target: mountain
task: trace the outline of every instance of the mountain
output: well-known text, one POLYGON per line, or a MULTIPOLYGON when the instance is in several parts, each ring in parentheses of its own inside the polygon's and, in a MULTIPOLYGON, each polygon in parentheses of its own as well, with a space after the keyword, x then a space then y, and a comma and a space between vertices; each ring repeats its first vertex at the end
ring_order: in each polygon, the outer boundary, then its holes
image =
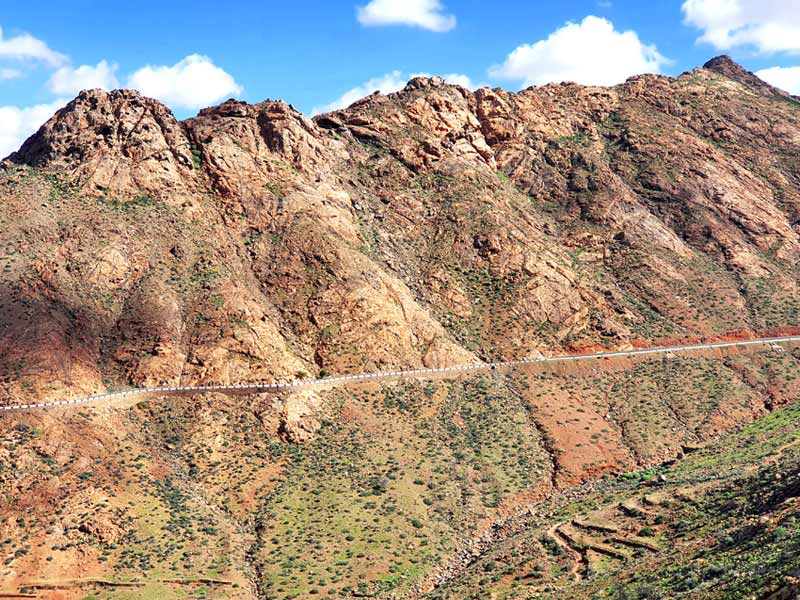
MULTIPOLYGON (((83 91, 2 163, 0 217, 3 233, 0 276, 0 374, 5 404, 92 394, 128 386, 243 383, 407 367, 432 367, 606 347, 619 348, 700 338, 746 337, 797 327, 800 304, 800 103, 722 56, 676 78, 643 74, 611 88, 554 84, 512 92, 485 88, 473 92, 435 78, 415 77, 400 93, 371 95, 347 108, 310 119, 280 100, 249 104, 231 100, 179 122, 163 104, 128 90, 83 91)), ((667 361, 613 361, 597 370, 580 369, 324 390, 280 395, 205 395, 60 412, 16 413, 1 418, 0 537, 6 540, 0 583, 78 598, 90 593, 122 598, 127 589, 110 583, 139 582, 155 598, 204 591, 207 597, 266 598, 416 595, 453 586, 455 597, 487 588, 469 572, 451 566, 503 520, 627 472, 641 472, 724 436, 796 400, 798 353, 756 351, 667 361)), ((591 597, 592 581, 569 589, 571 573, 535 593, 591 597)), ((777 570, 764 589, 782 586, 777 570)))

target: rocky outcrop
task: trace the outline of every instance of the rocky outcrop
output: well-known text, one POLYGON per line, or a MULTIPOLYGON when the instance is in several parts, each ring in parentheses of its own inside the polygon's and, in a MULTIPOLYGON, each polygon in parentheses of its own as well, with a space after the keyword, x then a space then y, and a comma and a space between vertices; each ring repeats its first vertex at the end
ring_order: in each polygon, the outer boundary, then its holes
POLYGON ((768 84, 759 78, 753 73, 745 69, 735 62, 727 55, 721 55, 708 61, 703 65, 703 69, 715 72, 729 79, 740 83, 763 94, 784 97, 788 97, 789 94, 775 87, 768 84))
POLYGON ((72 179, 80 183, 83 189, 93 194, 118 194, 125 200, 140 194, 164 195, 168 193, 185 194, 193 188, 193 167, 191 146, 182 126, 163 104, 131 90, 116 90, 111 92, 88 90, 82 92, 51 119, 15 153, 8 158, 15 163, 65 168, 72 179))
POLYGON ((342 144, 323 137, 312 121, 283 101, 267 101, 252 105, 232 99, 218 106, 202 110, 198 116, 185 122, 187 132, 193 142, 197 158, 212 181, 216 190, 227 197, 263 190, 266 183, 281 176, 281 164, 285 163, 313 177, 336 157, 343 155, 342 144))

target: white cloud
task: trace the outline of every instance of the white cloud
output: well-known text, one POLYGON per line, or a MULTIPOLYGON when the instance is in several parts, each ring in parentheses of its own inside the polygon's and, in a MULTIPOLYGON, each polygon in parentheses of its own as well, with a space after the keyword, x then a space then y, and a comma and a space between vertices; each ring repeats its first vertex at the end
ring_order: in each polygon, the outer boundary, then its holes
POLYGON ((42 104, 24 108, 13 106, 0 106, 0 159, 17 150, 23 142, 53 115, 57 110, 65 105, 67 101, 62 99, 46 104, 42 104))
MULTIPOLYGON (((356 101, 377 91, 387 94, 401 90, 405 87, 408 80, 417 77, 430 77, 430 74, 422 72, 412 74, 407 77, 398 69, 382 76, 369 79, 362 84, 347 91, 335 100, 327 104, 313 107, 311 115, 315 115, 336 110, 347 107, 356 101)), ((473 89, 474 85, 468 76, 456 73, 441 76, 449 83, 473 89)))
POLYGON ((760 70, 755 73, 758 77, 774 86, 779 88, 792 94, 800 96, 800 66, 788 67, 781 67, 778 66, 760 70))
POLYGON ((20 78, 24 75, 21 70, 10 68, 0 68, 0 80, 8 80, 20 78))
POLYGON ((327 104, 319 106, 315 106, 312 110, 313 115, 328 112, 347 107, 354 102, 378 90, 386 94, 398 91, 405 86, 406 80, 402 75, 401 71, 396 70, 380 77, 372 78, 362 84, 347 91, 338 98, 327 104))
POLYGON ((461 86, 471 90, 477 87, 471 80, 469 76, 462 74, 454 73, 442 75, 442 76, 448 83, 461 86))
POLYGON ((67 57, 60 53, 54 51, 48 47, 46 43, 26 33, 21 34, 10 38, 4 38, 2 28, 0 28, 0 58, 20 60, 37 60, 45 63, 53 67, 57 67, 67 62, 67 57))
POLYGON ((156 98, 173 107, 195 109, 206 107, 227 96, 242 94, 242 89, 232 76, 222 69, 214 65, 209 57, 193 54, 185 58, 173 66, 146 66, 133 73, 128 79, 127 86, 139 90, 142 94, 156 98))
POLYGON ((437 32, 446 32, 456 27, 456 16, 442 12, 445 8, 439 0, 372 0, 365 6, 357 7, 357 19, 364 26, 403 25, 414 26, 437 32))
POLYGON ((718 49, 725 50, 740 46, 750 46, 761 52, 774 52, 779 51, 800 52, 800 6, 796 0, 686 0, 682 6, 685 22, 703 31, 698 41, 710 44, 718 49))
POLYGON ((53 93, 64 95, 74 95, 85 89, 101 88, 109 91, 119 86, 115 73, 118 65, 102 60, 96 66, 84 65, 75 68, 68 66, 61 67, 52 75, 48 82, 48 86, 53 93))
POLYGON ((569 22, 549 35, 547 39, 519 46, 510 53, 502 64, 490 68, 490 76, 500 79, 522 81, 524 86, 537 85, 552 82, 572 81, 589 85, 611 85, 619 83, 635 74, 660 72, 661 66, 670 62, 658 52, 654 46, 642 44, 635 31, 617 32, 610 21, 596 16, 586 16, 581 23, 569 22))

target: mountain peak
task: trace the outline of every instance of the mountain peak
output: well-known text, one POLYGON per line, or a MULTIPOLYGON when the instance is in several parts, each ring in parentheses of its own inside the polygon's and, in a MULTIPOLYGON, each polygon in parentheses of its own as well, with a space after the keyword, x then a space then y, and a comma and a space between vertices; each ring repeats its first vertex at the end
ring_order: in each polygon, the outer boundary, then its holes
POLYGON ((715 71, 721 74, 747 72, 744 68, 733 60, 729 55, 719 55, 707 61, 703 66, 703 68, 715 71))
POLYGON ((761 79, 753 73, 747 70, 736 62, 728 55, 721 55, 711 59, 704 64, 702 68, 712 71, 729 79, 736 81, 761 93, 768 95, 788 96, 787 93, 769 84, 761 79))
POLYGON ((441 87, 447 85, 445 79, 439 76, 417 76, 410 79, 407 83, 405 87, 406 90, 422 89, 429 87, 441 87))
POLYGON ((83 91, 52 117, 15 152, 7 159, 14 163, 45 167, 51 165, 66 167, 81 181, 91 189, 103 190, 110 189, 124 196, 162 189, 166 186, 176 187, 182 182, 181 172, 192 172, 192 158, 190 145, 181 125, 165 105, 134 90, 120 89, 107 92, 99 88, 83 91))
POLYGON ((94 152, 107 151, 116 146, 124 145, 130 131, 143 121, 152 120, 161 127, 179 131, 178 123, 167 106, 157 100, 141 95, 137 90, 119 89, 108 92, 101 89, 90 89, 82 91, 63 108, 56 112, 40 129, 24 142, 20 149, 9 157, 14 162, 36 165, 44 165, 55 161, 71 163, 84 161, 94 152))

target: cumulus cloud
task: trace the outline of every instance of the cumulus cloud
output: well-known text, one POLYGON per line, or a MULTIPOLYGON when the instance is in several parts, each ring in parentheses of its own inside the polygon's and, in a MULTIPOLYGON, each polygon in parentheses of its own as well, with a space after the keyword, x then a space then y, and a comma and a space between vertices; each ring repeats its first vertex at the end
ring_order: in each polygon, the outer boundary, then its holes
POLYGON ((185 58, 173 66, 145 66, 132 74, 127 81, 127 86, 139 90, 142 94, 156 98, 173 107, 192 109, 198 109, 212 104, 227 96, 235 96, 242 93, 242 88, 230 74, 213 64, 209 57, 193 54, 185 58))
MULTIPOLYGON (((313 115, 329 112, 347 107, 356 101, 377 91, 387 94, 403 89, 409 79, 420 76, 430 77, 428 73, 421 72, 412 74, 407 77, 399 70, 395 70, 380 77, 371 78, 362 84, 350 89, 333 101, 325 105, 315 106, 312 110, 313 115)), ((441 76, 449 83, 473 89, 473 84, 468 76, 456 73, 441 76)))
POLYGON ((21 70, 10 68, 0 68, 0 80, 8 80, 20 78, 24 75, 21 70))
POLYGON ((521 81, 523 86, 536 85, 552 82, 572 81, 589 85, 611 85, 619 83, 635 74, 660 72, 661 67, 669 61, 656 50, 655 46, 643 44, 635 31, 617 32, 610 21, 596 16, 587 16, 579 23, 569 22, 549 35, 547 39, 519 46, 510 53, 502 64, 490 68, 490 76, 499 79, 521 81))
POLYGON ((48 81, 48 86, 53 93, 64 95, 74 95, 85 89, 101 88, 107 90, 113 89, 119 86, 116 76, 117 65, 103 60, 95 66, 85 65, 74 68, 67 65, 56 70, 48 81))
POLYGON ((0 159, 5 157, 19 148, 21 144, 43 124, 60 108, 66 104, 67 100, 58 100, 51 103, 22 108, 15 106, 0 106, 0 159))
POLYGON ((350 89, 328 104, 313 107, 312 112, 314 115, 331 111, 346 107, 358 100, 378 90, 386 94, 398 91, 404 87, 406 82, 402 75, 401 71, 396 70, 383 76, 372 78, 360 85, 350 89))
POLYGON ((445 8, 439 0, 372 0, 365 6, 357 7, 357 19, 363 26, 403 25, 414 26, 437 32, 446 32, 456 27, 456 16, 444 13, 445 8))
POLYGON ((471 90, 475 89, 480 86, 473 83, 469 76, 462 74, 454 73, 442 75, 442 76, 448 83, 461 86, 471 90))
POLYGON ((685 22, 701 30, 702 34, 697 40, 702 43, 707 43, 721 50, 726 50, 739 46, 746 46, 754 48, 760 52, 786 51, 800 54, 800 8, 796 0, 686 0, 681 7, 685 22))
POLYGON ((50 49, 46 43, 26 33, 21 34, 13 37, 7 38, 3 36, 2 28, 0 28, 0 58, 19 60, 33 60, 40 61, 52 67, 57 67, 67 62, 67 56, 50 49))
POLYGON ((788 67, 781 67, 777 66, 760 70, 754 73, 760 78, 774 86, 795 95, 800 96, 800 66, 788 67))

